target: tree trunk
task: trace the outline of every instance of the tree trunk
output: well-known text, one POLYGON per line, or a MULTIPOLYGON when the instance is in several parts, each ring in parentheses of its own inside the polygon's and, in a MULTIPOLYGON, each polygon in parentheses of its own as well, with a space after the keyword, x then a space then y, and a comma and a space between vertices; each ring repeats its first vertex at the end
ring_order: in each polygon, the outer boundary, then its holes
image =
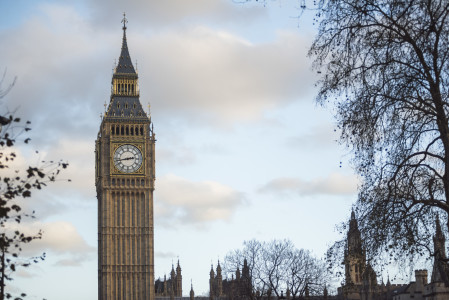
POLYGON ((1 245, 1 272, 0 277, 1 275, 0 282, 0 300, 4 300, 5 299, 4 295, 5 295, 4 289, 5 285, 4 283, 5 275, 5 241, 4 243, 5 236, 6 235, 2 234, 1 245))

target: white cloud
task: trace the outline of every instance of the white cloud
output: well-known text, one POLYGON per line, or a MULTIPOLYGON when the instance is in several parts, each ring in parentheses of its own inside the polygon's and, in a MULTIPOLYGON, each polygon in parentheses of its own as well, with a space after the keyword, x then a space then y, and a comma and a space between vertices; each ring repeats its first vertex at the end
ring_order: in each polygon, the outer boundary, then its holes
POLYGON ((201 226, 209 222, 220 220, 226 221, 230 219, 237 207, 243 204, 244 198, 242 194, 225 185, 211 181, 194 182, 171 174, 159 178, 156 185, 155 200, 155 219, 159 226, 186 224, 191 224, 201 226))
POLYGON ((185 118, 190 117, 192 122, 205 121, 211 124, 240 121, 251 121, 260 119, 264 111, 304 97, 312 91, 314 79, 310 71, 306 53, 308 41, 295 33, 280 32, 277 39, 271 43, 263 44, 254 44, 230 33, 198 26, 180 31, 167 32, 147 38, 134 40, 135 45, 142 45, 132 52, 144 60, 141 64, 142 84, 147 91, 141 91, 146 94, 150 91, 152 105, 157 113, 181 115, 185 118))
POLYGON ((81 255, 77 256, 75 256, 73 257, 61 259, 57 261, 54 265, 56 266, 65 267, 77 267, 82 266, 82 263, 85 259, 86 258, 81 255))
POLYGON ((95 144, 94 140, 65 137, 55 140, 55 144, 44 146, 40 151, 32 151, 32 145, 23 147, 14 147, 12 150, 16 153, 16 158, 8 164, 10 172, 18 170, 19 174, 26 175, 25 170, 30 166, 40 167, 45 173, 49 175, 55 171, 59 163, 69 163, 66 168, 59 167, 60 171, 56 178, 58 183, 54 185, 50 184, 46 189, 50 188, 54 191, 58 189, 63 190, 72 189, 92 197, 92 192, 95 190, 93 185, 94 181, 94 162, 95 158, 94 154, 95 144))
POLYGON ((57 222, 49 222, 45 223, 41 222, 23 223, 17 224, 13 223, 8 225, 9 230, 18 230, 26 235, 33 236, 37 235, 40 231, 44 232, 41 239, 37 239, 23 246, 23 254, 25 257, 34 256, 38 256, 45 252, 46 253, 50 252, 56 255, 67 255, 76 257, 81 260, 87 258, 95 253, 95 248, 87 244, 83 237, 79 234, 77 230, 71 223, 63 221, 57 222))
POLYGON ((352 195, 356 193, 358 181, 356 176, 352 175, 349 176, 338 173, 333 173, 326 177, 313 179, 314 180, 304 180, 297 178, 278 178, 274 179, 262 186, 259 190, 259 192, 267 192, 285 195, 352 195))
MULTIPOLYGON (((181 29, 165 28, 149 35, 140 26, 128 31, 128 43, 132 59, 139 59, 139 71, 141 83, 141 100, 144 105, 148 101, 152 104, 156 126, 175 118, 208 125, 231 125, 236 122, 260 120, 266 110, 304 97, 311 91, 314 79, 309 69, 310 64, 306 56, 308 41, 295 32, 279 32, 275 41, 262 44, 254 44, 237 35, 221 29, 212 29, 203 25, 187 25, 181 29)), ((19 107, 18 114, 32 123, 31 138, 38 147, 52 145, 62 136, 94 140, 99 124, 99 115, 108 99, 112 62, 118 57, 121 44, 121 31, 119 27, 98 28, 83 17, 72 7, 62 5, 48 4, 40 7, 40 13, 17 27, 7 31, 0 31, 0 38, 6 46, 0 49, 0 55, 7 65, 9 74, 18 76, 18 82, 5 99, 5 106, 14 109, 19 107)), ((213 9, 219 11, 223 3, 217 5, 207 1, 201 4, 186 4, 176 1, 178 10, 213 9)), ((157 4, 158 9, 163 9, 166 4, 157 4)), ((145 1, 131 6, 147 5, 145 1)), ((170 10, 168 3, 166 9, 170 10)))
POLYGON ((96 132, 102 107, 102 103, 107 99, 108 83, 111 79, 104 75, 109 71, 109 66, 113 60, 107 33, 95 31, 86 24, 73 8, 53 5, 46 5, 41 8, 41 14, 28 20, 16 28, 6 31, 0 31, 0 37, 6 46, 0 49, 0 54, 3 58, 5 65, 0 68, 8 67, 8 76, 18 76, 17 84, 2 101, 1 111, 18 108, 17 115, 32 122, 30 135, 33 140, 33 145, 47 145, 59 139, 61 135, 76 137, 86 137, 87 133, 94 138, 96 132), (97 81, 104 82, 103 88, 98 90, 97 81))
POLYGON ((34 278, 40 275, 36 273, 24 268, 18 268, 15 274, 17 277, 26 278, 34 278))
POLYGON ((95 148, 95 141, 86 139, 63 137, 57 141, 57 144, 53 147, 46 148, 46 151, 41 153, 45 158, 47 160, 53 158, 63 159, 69 163, 68 167, 60 172, 59 179, 62 181, 51 187, 53 191, 75 191, 82 194, 86 198, 94 199, 95 195, 94 179, 95 173, 94 166, 95 156, 94 152, 95 148))
MULTIPOLYGON (((94 141, 88 142, 83 140, 69 139, 60 139, 55 147, 47 147, 46 151, 33 152, 29 147, 14 147, 10 150, 16 154, 16 158, 12 161, 8 161, 8 168, 2 171, 3 177, 8 176, 20 176, 24 180, 27 176, 26 170, 30 166, 40 168, 43 172, 49 176, 57 171, 59 159, 52 161, 53 158, 69 157, 70 159, 68 168, 59 167, 60 174, 56 176, 56 182, 51 182, 46 178, 41 180, 47 184, 41 190, 35 189, 31 189, 31 198, 25 198, 17 197, 16 202, 24 212, 29 213, 36 211, 36 215, 41 220, 50 216, 58 214, 73 208, 74 203, 69 203, 71 199, 74 195, 82 195, 81 199, 95 200, 94 173, 93 163, 94 159, 94 141)), ((35 181, 32 177, 31 181, 35 181)))

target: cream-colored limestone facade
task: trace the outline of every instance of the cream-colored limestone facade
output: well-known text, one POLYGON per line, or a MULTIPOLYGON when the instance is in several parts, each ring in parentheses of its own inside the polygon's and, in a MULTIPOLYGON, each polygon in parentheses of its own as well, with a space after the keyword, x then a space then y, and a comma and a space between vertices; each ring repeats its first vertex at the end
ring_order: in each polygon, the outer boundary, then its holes
POLYGON ((154 300, 154 264, 153 197, 155 174, 155 136, 150 116, 145 113, 139 99, 138 75, 131 61, 126 41, 126 18, 123 18, 123 38, 120 56, 112 78, 111 97, 101 123, 96 143, 96 175, 95 180, 98 204, 98 300, 154 300))

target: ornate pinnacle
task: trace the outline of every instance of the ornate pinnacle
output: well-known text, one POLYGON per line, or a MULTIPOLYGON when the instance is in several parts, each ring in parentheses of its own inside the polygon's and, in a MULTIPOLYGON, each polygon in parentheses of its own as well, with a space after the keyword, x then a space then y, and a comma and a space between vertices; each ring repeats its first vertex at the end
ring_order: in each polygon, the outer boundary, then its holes
POLYGON ((127 23, 129 22, 127 21, 125 11, 123 14, 123 18, 121 22, 122 24, 123 22, 123 30, 125 31, 127 29, 126 24, 127 23))

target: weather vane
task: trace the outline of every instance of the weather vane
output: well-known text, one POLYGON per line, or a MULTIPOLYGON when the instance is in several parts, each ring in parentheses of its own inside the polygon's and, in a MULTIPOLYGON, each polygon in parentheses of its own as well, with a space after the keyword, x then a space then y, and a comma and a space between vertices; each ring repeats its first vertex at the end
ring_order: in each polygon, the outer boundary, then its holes
POLYGON ((123 18, 121 22, 122 24, 123 22, 123 30, 124 30, 128 29, 126 27, 126 23, 128 23, 128 20, 127 22, 125 11, 123 14, 123 18))

